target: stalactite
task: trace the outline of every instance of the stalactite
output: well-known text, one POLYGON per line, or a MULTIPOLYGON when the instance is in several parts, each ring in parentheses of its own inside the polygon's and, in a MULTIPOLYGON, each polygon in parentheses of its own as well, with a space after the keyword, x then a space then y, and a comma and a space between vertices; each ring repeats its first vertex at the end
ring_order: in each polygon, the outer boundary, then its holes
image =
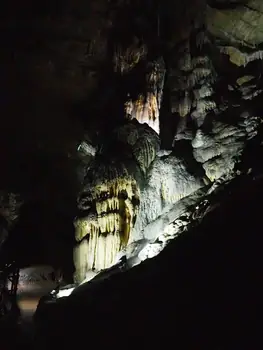
POLYGON ((159 133, 159 110, 158 106, 157 97, 152 93, 148 93, 146 97, 139 95, 136 101, 128 100, 125 105, 125 109, 126 115, 130 119, 135 119, 142 123, 146 123, 158 133, 159 133))
POLYGON ((99 271, 110 267, 114 262, 118 253, 127 246, 136 216, 138 211, 139 193, 135 180, 127 176, 123 176, 123 169, 118 171, 116 168, 107 168, 103 164, 100 174, 105 176, 101 181, 97 177, 90 186, 91 193, 89 194, 90 198, 92 211, 85 217, 75 219, 75 236, 78 243, 74 252, 74 259, 76 270, 76 280, 79 282, 86 278, 86 274, 91 270, 99 271))
POLYGON ((171 65, 170 76, 167 80, 171 90, 171 109, 172 113, 177 113, 181 117, 191 117, 199 127, 202 125, 207 114, 212 110, 216 108, 216 104, 213 98, 214 91, 213 86, 216 74, 209 56, 208 51, 210 45, 210 41, 204 28, 199 29, 201 30, 194 31, 188 41, 184 42, 178 52, 180 58, 171 65))
POLYGON ((74 261, 76 268, 76 280, 79 282, 83 281, 86 277, 86 274, 90 271, 99 271, 105 269, 109 267, 115 262, 117 254, 118 254, 122 246, 122 240, 119 232, 105 234, 101 234, 98 229, 96 232, 93 232, 86 237, 75 247, 74 252, 74 261))
POLYGON ((146 123, 154 130, 159 134, 160 130, 159 112, 161 107, 162 98, 164 81, 165 73, 165 68, 163 58, 148 64, 146 68, 145 85, 146 93, 140 93, 139 91, 137 98, 134 100, 128 97, 124 107, 126 116, 129 119, 137 119, 141 124, 146 123))

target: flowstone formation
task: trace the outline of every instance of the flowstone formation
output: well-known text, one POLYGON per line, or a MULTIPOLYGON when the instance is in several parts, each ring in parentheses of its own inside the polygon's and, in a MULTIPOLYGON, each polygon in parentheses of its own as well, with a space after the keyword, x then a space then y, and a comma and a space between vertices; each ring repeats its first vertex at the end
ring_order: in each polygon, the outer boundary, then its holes
POLYGON ((140 202, 140 190, 143 186, 143 178, 155 157, 159 147, 159 140, 157 134, 146 125, 141 125, 136 121, 127 124, 113 131, 113 137, 105 147, 97 153, 89 168, 85 178, 83 190, 79 197, 78 207, 82 215, 75 220, 77 246, 74 251, 77 281, 81 281, 86 278, 86 273, 92 270, 98 271, 110 267, 115 261, 118 253, 126 247, 130 239, 139 212, 140 202))
POLYGON ((115 264, 123 254, 127 259, 128 266, 133 266, 159 253, 172 238, 187 230, 189 226, 202 219, 213 206, 211 196, 239 175, 249 173, 255 175, 250 157, 244 155, 252 144, 257 144, 260 153, 262 109, 259 103, 262 93, 261 33, 259 27, 262 14, 260 1, 249 1, 245 4, 234 3, 230 6, 221 1, 212 1, 207 6, 202 22, 193 25, 189 36, 168 50, 158 49, 154 59, 149 53, 151 49, 146 42, 134 40, 129 48, 114 50, 114 71, 120 80, 125 79, 122 119, 107 132, 108 140, 103 140, 89 147, 87 142, 87 149, 97 150, 88 153, 89 161, 86 167, 82 190, 78 200, 79 213, 75 221, 77 243, 74 251, 77 283, 85 280, 91 271, 97 273, 115 264), (168 148, 166 136, 171 132, 172 125, 176 125, 173 137, 168 148), (162 122, 162 108, 165 109, 167 123, 162 122))

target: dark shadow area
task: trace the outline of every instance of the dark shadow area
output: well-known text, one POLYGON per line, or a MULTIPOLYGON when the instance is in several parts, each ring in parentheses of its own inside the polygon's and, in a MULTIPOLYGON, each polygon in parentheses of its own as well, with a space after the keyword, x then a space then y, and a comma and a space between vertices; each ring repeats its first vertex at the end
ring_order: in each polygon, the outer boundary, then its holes
POLYGON ((17 224, 11 232, 9 238, 4 245, 1 254, 1 262, 5 263, 8 262, 16 261, 17 266, 22 267, 37 265, 50 265, 57 269, 62 269, 64 276, 66 282, 71 283, 74 269, 72 255, 74 243, 74 236, 73 217, 68 215, 62 211, 57 211, 47 205, 32 202, 22 207, 21 212, 20 219, 17 224))

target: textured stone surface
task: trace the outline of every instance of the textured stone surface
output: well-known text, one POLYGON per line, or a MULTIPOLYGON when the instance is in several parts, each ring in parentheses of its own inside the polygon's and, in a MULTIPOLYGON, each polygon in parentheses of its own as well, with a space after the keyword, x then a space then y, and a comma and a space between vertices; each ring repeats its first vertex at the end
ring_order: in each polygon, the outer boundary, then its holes
POLYGON ((219 10, 208 7, 207 12, 207 22, 208 30, 215 36, 235 44, 247 46, 252 48, 263 42, 263 32, 261 28, 263 23, 262 6, 259 1, 253 1, 248 1, 245 6, 241 4, 234 9, 219 10))

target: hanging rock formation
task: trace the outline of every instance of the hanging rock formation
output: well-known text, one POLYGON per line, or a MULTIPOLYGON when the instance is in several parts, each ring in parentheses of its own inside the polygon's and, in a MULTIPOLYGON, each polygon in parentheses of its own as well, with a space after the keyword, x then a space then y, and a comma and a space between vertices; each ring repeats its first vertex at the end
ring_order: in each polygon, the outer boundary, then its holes
MULTIPOLYGON (((144 77, 143 75, 144 82, 142 82, 143 89, 146 92, 140 91, 137 92, 136 96, 131 96, 128 94, 128 99, 125 105, 125 110, 126 118, 131 119, 135 119, 142 123, 146 123, 152 128, 159 134, 160 132, 160 111, 162 99, 163 92, 163 88, 165 76, 165 69, 164 62, 162 58, 158 60, 154 61, 147 64, 145 69, 146 73, 144 77)), ((136 72, 132 72, 129 74, 134 74, 136 77, 136 72)))

